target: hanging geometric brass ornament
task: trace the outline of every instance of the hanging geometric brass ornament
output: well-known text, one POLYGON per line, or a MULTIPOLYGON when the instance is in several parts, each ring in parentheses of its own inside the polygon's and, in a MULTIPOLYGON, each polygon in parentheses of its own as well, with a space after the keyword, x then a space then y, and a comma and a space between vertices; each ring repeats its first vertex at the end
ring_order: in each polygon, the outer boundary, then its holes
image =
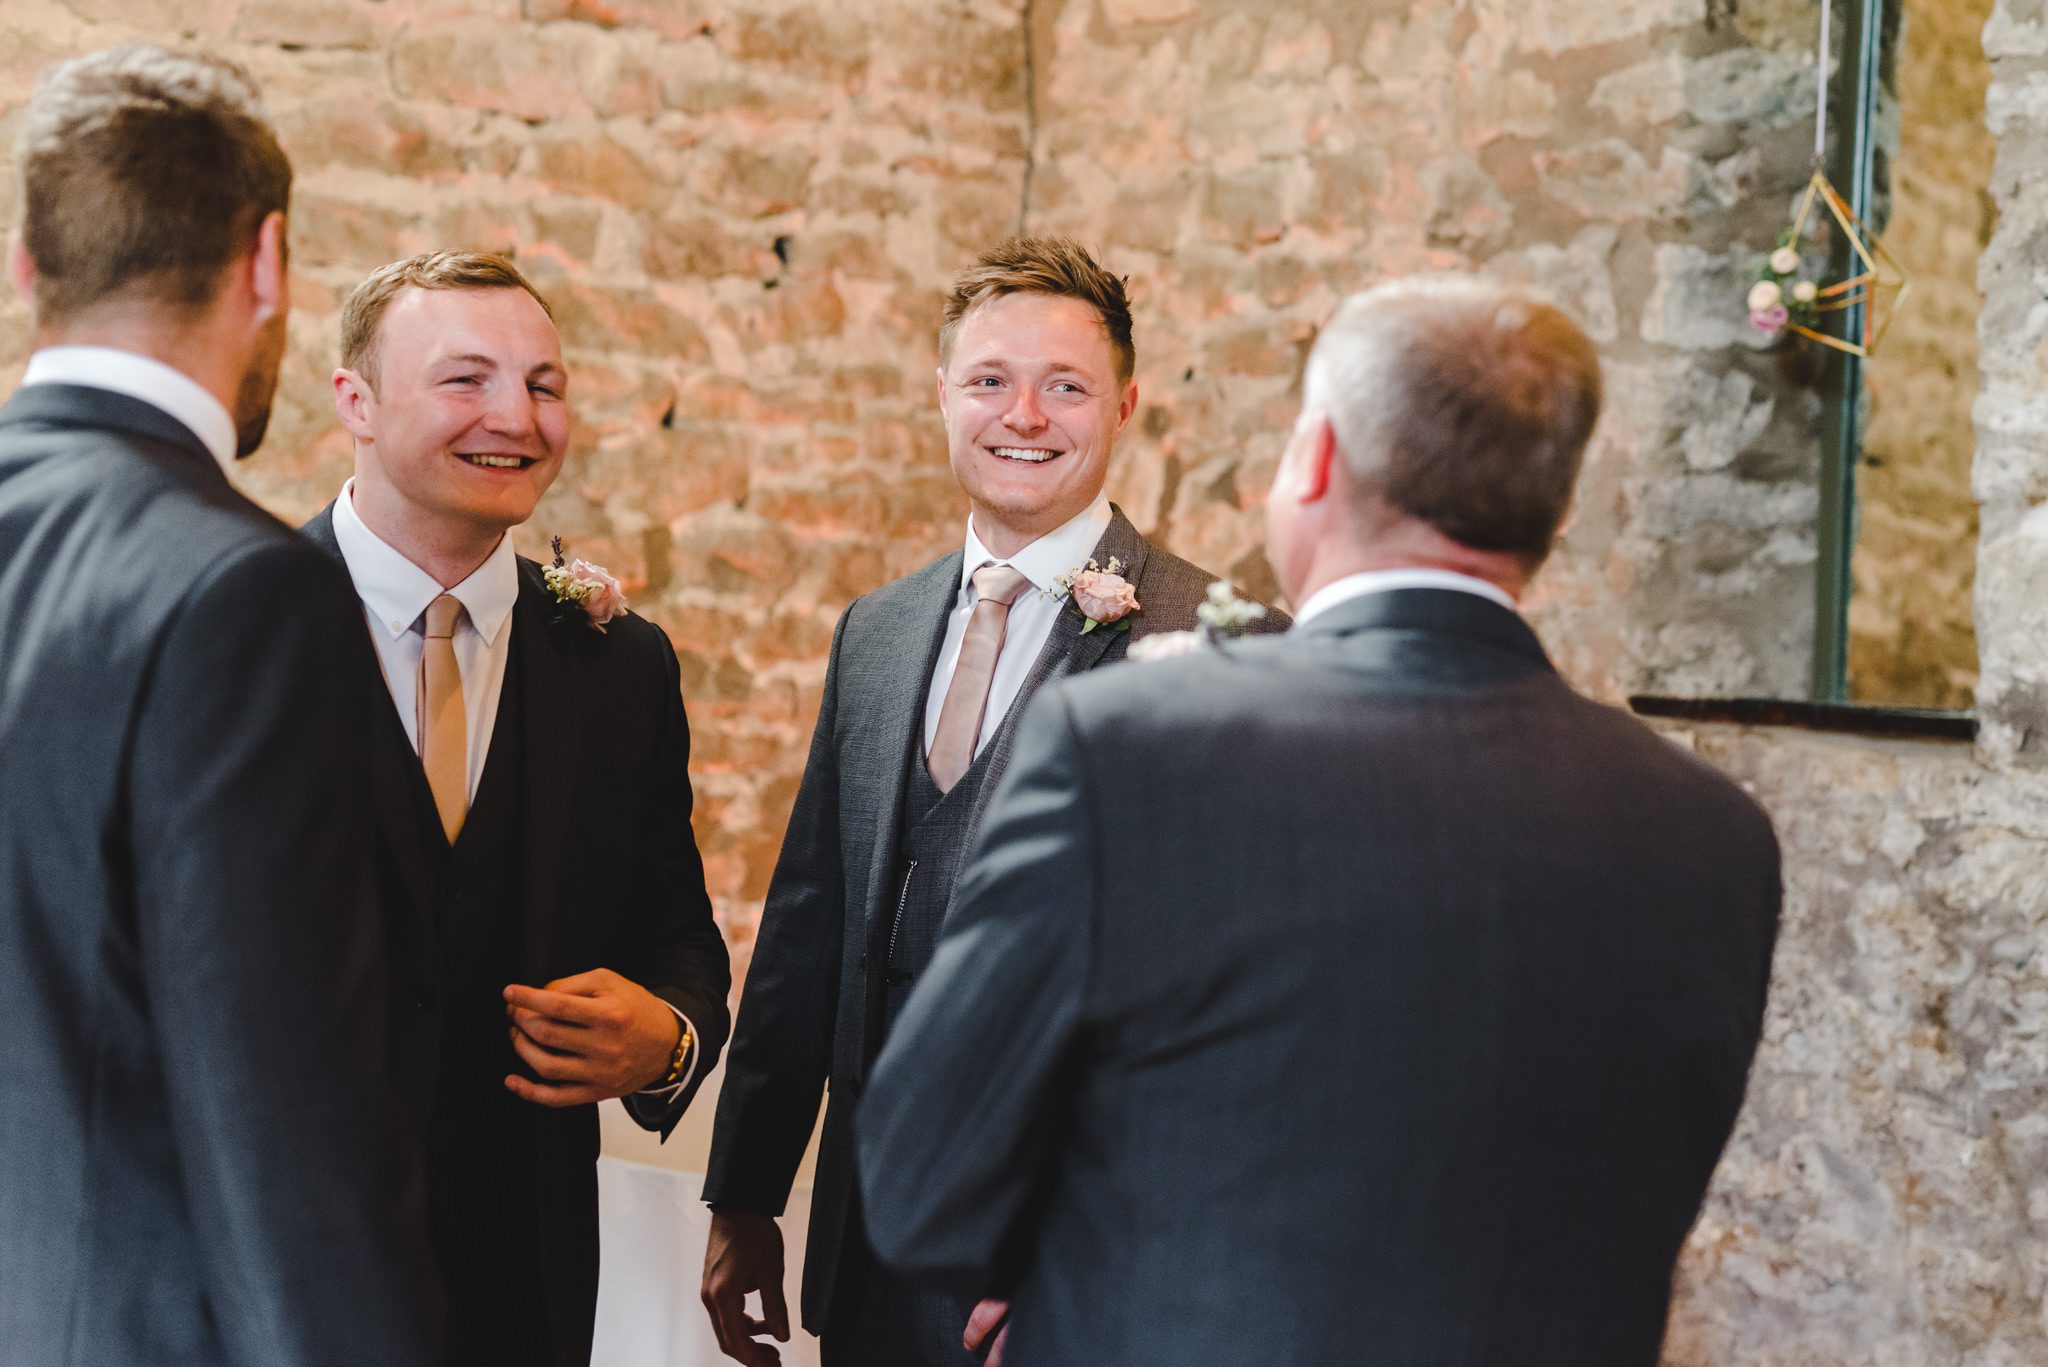
POLYGON ((1823 170, 1827 152, 1828 76, 1831 71, 1832 0, 1821 0, 1813 154, 1815 167, 1791 229, 1782 234, 1750 290, 1748 301, 1752 324, 1773 337, 1786 330, 1836 350, 1864 358, 1875 355, 1911 285, 1907 274, 1831 183, 1823 170), (1859 269, 1848 278, 1829 286, 1798 277, 1804 262, 1802 249, 1817 203, 1824 204, 1849 245, 1859 269), (1860 337, 1838 337, 1822 330, 1828 314, 1850 312, 1862 306, 1860 337))
POLYGON ((1780 237, 1777 248, 1766 260, 1748 297, 1752 324, 1772 336, 1786 330, 1837 350, 1861 357, 1874 356, 1911 285, 1906 273, 1877 236, 1869 231, 1823 173, 1817 169, 1811 178, 1793 225, 1780 237), (1849 244, 1857 270, 1851 277, 1828 286, 1798 277, 1805 262, 1799 246, 1805 241, 1819 204, 1824 206, 1849 244), (1824 330, 1828 315, 1847 312, 1862 306, 1860 337, 1838 337, 1824 330))
POLYGON ((1791 320, 1788 330, 1835 349, 1864 358, 1874 357, 1910 288, 1911 279, 1876 234, 1871 233, 1822 171, 1815 170, 1788 238, 1792 244, 1803 240, 1817 200, 1826 206, 1850 247, 1861 271, 1837 283, 1816 288, 1811 321, 1791 320), (1840 338, 1819 330, 1820 315, 1851 310, 1863 305, 1861 337, 1853 339, 1840 338))

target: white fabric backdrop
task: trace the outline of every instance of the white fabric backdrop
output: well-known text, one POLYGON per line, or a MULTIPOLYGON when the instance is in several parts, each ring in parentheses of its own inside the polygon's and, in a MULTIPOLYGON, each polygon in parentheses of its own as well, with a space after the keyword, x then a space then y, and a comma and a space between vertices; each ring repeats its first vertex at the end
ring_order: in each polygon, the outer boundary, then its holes
MULTIPOLYGON (((598 1164, 601 1247, 600 1276, 592 1367, 736 1367, 720 1353, 698 1294, 710 1216, 701 1199, 703 1162, 718 1077, 714 1075, 694 1102, 677 1133, 664 1146, 632 1124, 615 1101, 601 1106, 605 1153, 598 1164)), ((786 1258, 785 1293, 792 1320, 792 1342, 778 1347, 785 1367, 819 1367, 818 1342, 795 1324, 810 1192, 808 1161, 782 1219, 786 1258)))

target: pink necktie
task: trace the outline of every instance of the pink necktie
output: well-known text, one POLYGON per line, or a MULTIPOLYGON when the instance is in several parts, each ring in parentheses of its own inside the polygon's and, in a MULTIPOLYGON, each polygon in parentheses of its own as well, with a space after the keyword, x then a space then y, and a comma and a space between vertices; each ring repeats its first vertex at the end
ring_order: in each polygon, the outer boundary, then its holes
POLYGON ((443 593, 431 602, 423 615, 424 641, 418 682, 419 752, 445 835, 452 845, 466 818, 468 794, 467 726, 460 671, 451 639, 464 606, 454 597, 443 593))
POLYGON ((938 727, 927 758, 928 772, 942 793, 950 790, 971 766, 1012 603, 1030 586, 1029 578, 1009 566, 988 564, 971 575, 978 597, 961 643, 958 660, 941 709, 938 727))

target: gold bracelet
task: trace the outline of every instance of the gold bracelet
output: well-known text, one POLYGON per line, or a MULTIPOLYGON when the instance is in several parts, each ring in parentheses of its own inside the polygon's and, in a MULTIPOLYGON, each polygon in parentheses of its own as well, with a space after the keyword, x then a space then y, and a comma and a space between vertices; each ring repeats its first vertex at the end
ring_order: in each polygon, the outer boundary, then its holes
POLYGON ((664 1079, 656 1087, 663 1087, 675 1084, 681 1079, 687 1054, 693 1041, 693 1035, 689 1024, 678 1016, 679 1030, 679 1038, 671 1057, 670 1066, 664 1079))

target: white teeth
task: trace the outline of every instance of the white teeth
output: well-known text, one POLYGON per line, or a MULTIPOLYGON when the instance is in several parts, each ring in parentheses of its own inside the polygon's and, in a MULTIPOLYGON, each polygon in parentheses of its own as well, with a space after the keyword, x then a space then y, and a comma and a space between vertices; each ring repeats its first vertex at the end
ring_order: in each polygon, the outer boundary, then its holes
POLYGON ((1041 463, 1053 458, 1058 452, 1038 449, 1007 447, 991 448, 994 454, 1002 458, 1033 463, 1041 463))
POLYGON ((518 468, 521 463, 521 457, 478 454, 473 454, 463 457, 471 463, 489 468, 518 468))

